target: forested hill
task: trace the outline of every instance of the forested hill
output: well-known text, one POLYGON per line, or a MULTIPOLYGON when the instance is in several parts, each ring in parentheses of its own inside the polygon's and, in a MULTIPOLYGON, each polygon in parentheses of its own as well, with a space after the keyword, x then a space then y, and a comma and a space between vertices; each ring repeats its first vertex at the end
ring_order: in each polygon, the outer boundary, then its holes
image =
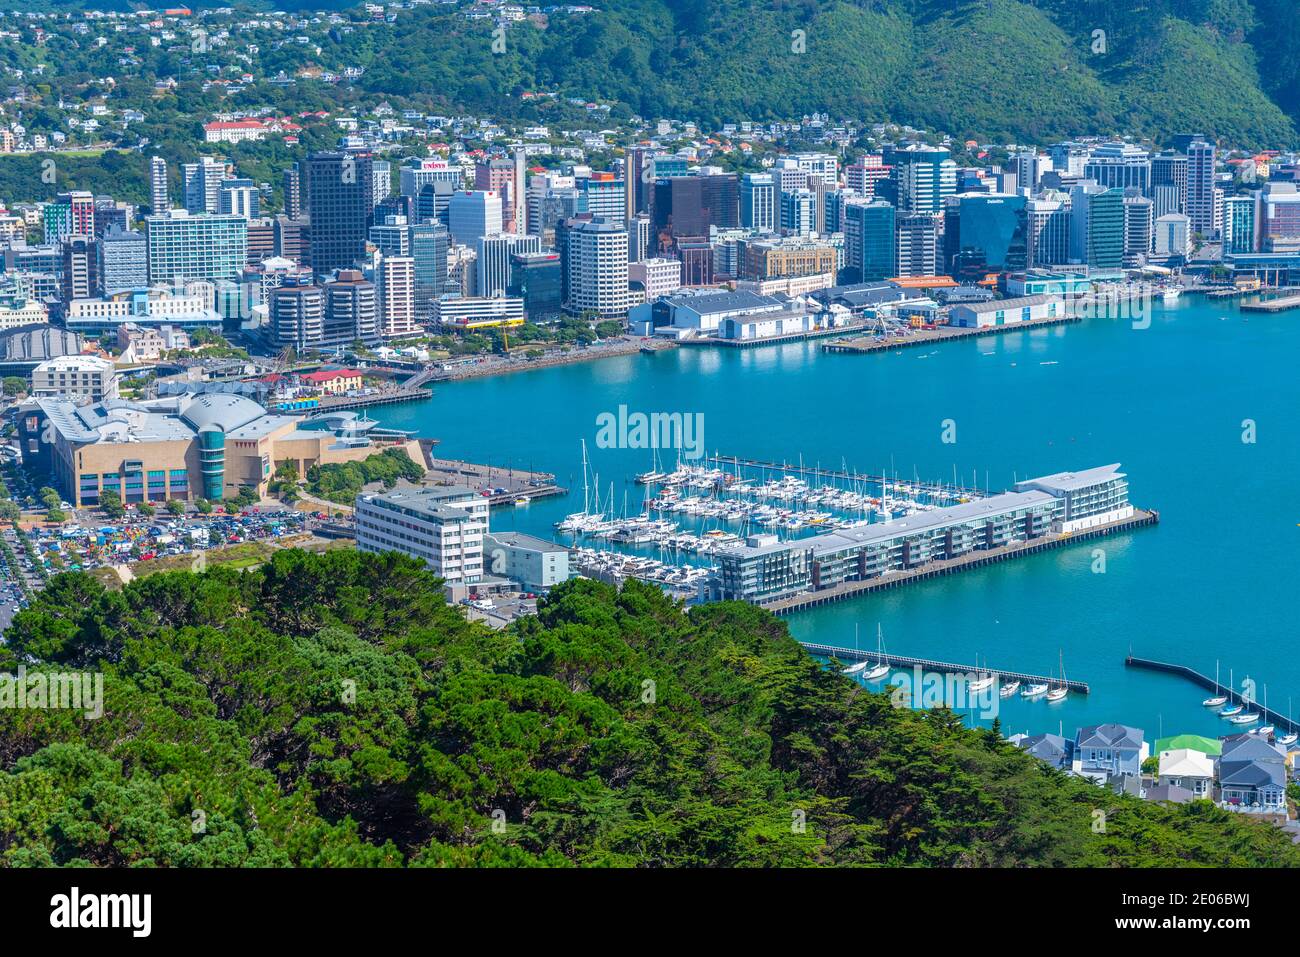
MULTIPOLYGON (((327 70, 357 63, 368 70, 361 84, 372 92, 491 112, 511 112, 503 96, 544 89, 616 102, 646 118, 679 117, 711 124, 725 121, 787 119, 819 111, 869 122, 888 119, 986 140, 1038 141, 1078 133, 1130 132, 1165 139, 1178 132, 1201 131, 1238 146, 1291 145, 1300 113, 1300 32, 1295 30, 1295 0, 591 0, 595 13, 554 13, 508 27, 504 52, 492 50, 492 19, 466 19, 464 5, 433 4, 400 13, 396 23, 333 33, 318 57, 327 70)), ((61 10, 110 0, 45 0, 61 10)))
POLYGON ((0 672, 37 659, 61 670, 105 670, 105 714, 95 721, 58 710, 0 708, 0 860, 9 865, 734 865, 1297 865, 1300 855, 1280 831, 1204 804, 1168 809, 1121 797, 1047 769, 987 731, 966 729, 953 713, 903 710, 810 659, 772 615, 749 606, 720 603, 684 612, 655 588, 629 583, 623 592, 583 579, 566 584, 533 617, 502 633, 469 623, 444 603, 430 574, 409 559, 344 552, 282 552, 258 571, 156 574, 109 593, 82 572, 59 576, 9 629, 0 672), (1097 808, 1107 812, 1105 833, 1093 832, 1097 808))

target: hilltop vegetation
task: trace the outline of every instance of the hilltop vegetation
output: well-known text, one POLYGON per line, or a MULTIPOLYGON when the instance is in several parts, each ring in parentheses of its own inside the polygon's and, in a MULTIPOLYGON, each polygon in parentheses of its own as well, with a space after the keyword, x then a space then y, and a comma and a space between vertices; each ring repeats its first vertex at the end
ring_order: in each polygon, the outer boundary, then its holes
POLYGON ((81 572, 59 576, 8 630, 0 670, 36 660, 58 670, 104 669, 104 715, 96 721, 65 711, 0 709, 0 861, 11 866, 470 865, 785 866, 826 865, 1296 865, 1300 856, 1281 832, 1202 803, 1170 810, 1121 797, 1047 769, 987 731, 966 729, 950 711, 907 711, 812 661, 771 614, 739 603, 704 606, 685 614, 656 588, 629 583, 623 591, 582 579, 563 586, 530 618, 501 633, 470 623, 443 601, 435 580, 416 561, 348 552, 280 552, 255 572, 159 573, 110 593, 81 572), (1107 811, 1105 834, 1092 829, 1096 808, 1107 811))

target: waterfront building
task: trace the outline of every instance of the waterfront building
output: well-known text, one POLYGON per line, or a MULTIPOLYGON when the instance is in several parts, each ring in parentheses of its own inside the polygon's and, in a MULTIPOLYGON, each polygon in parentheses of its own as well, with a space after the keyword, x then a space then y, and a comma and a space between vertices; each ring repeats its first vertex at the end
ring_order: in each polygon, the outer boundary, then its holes
POLYGON ((950 323, 955 326, 970 328, 981 328, 1042 319, 1061 318, 1066 314, 1064 302, 1059 296, 1044 294, 1008 299, 960 303, 952 306, 949 316, 950 323))
POLYGON ((376 289, 380 335, 385 339, 409 338, 420 331, 416 323, 415 302, 414 259, 406 256, 380 256, 375 269, 376 289))
MULTIPOLYGON (((1256 214, 1257 204, 1255 196, 1234 196, 1225 198, 1224 205, 1223 228, 1223 249, 1225 253, 1248 253, 1256 251, 1256 214)), ((1300 213, 1300 203, 1295 207, 1300 213)), ((1300 240, 1300 231, 1295 237, 1300 240)), ((1286 184, 1291 186, 1294 191, 1294 184, 1286 184)))
POLYGON ((762 280, 837 273, 840 252, 827 242, 792 236, 783 238, 769 238, 741 241, 741 252, 740 277, 749 280, 762 280))
POLYGON ((24 463, 50 476, 51 484, 77 507, 94 507, 109 489, 127 503, 230 498, 249 487, 263 496, 277 466, 288 462, 302 478, 315 465, 358 461, 387 447, 401 447, 418 462, 422 453, 411 437, 348 412, 310 417, 272 414, 250 398, 226 392, 184 393, 146 401, 111 400, 82 406, 67 398, 37 398, 21 406, 17 420, 24 463))
POLYGON ((1138 193, 1134 187, 1126 188, 1123 200, 1124 228, 1124 242, 1123 259, 1125 268, 1139 268, 1145 264, 1154 247, 1154 204, 1150 199, 1138 193))
POLYGON ((376 286, 359 270, 338 270, 333 280, 324 284, 323 313, 320 340, 308 343, 309 347, 330 350, 349 347, 357 341, 369 346, 377 345, 380 338, 380 322, 376 286))
POLYGON ((1214 193, 1216 149, 1213 143, 1198 136, 1192 140, 1187 149, 1187 191, 1186 212, 1190 219, 1193 233, 1208 238, 1214 237, 1214 193))
POLYGON ((565 253, 567 264, 568 288, 567 311, 576 315, 591 313, 602 319, 621 319, 626 316, 629 306, 628 267, 628 235, 626 227, 610 221, 594 219, 580 222, 567 231, 565 253))
POLYGON ((482 328, 521 326, 525 320, 524 299, 507 296, 492 297, 470 297, 444 298, 433 301, 432 322, 442 329, 470 330, 482 328))
POLYGON ((522 590, 542 595, 570 578, 569 550, 565 547, 530 535, 512 531, 484 534, 483 544, 486 558, 485 568, 496 576, 504 576, 519 585, 522 590))
POLYGON ((851 197, 845 203, 843 210, 843 226, 846 269, 850 270, 852 278, 862 282, 879 280, 895 275, 895 209, 891 204, 882 200, 865 200, 851 197))
POLYGON ((562 273, 559 253, 551 252, 527 252, 511 254, 510 283, 507 289, 507 297, 522 299, 525 317, 531 322, 544 322, 558 319, 562 313, 563 302, 562 273))
POLYGON ((1125 241, 1124 190, 1117 188, 1109 189, 1087 180, 1075 185, 1071 191, 1071 215, 1070 260, 1087 265, 1093 272, 1113 272, 1123 269, 1125 241))
POLYGON ((484 577, 484 539, 489 530, 489 505, 487 499, 468 487, 454 485, 391 491, 384 494, 358 496, 355 508, 357 549, 361 551, 375 553, 395 551, 424 561, 436 576, 451 584, 473 584, 484 577))
POLYGON ((516 254, 536 253, 541 251, 541 242, 538 236, 503 233, 498 235, 481 237, 476 243, 476 287, 481 295, 490 297, 504 295, 512 283, 512 257, 516 254))
POLYGON ((998 193, 959 194, 949 200, 946 208, 944 237, 948 271, 955 276, 982 279, 987 272, 1023 271, 1027 266, 1026 253, 1027 200, 1024 196, 998 193))
MULTIPOLYGON (((1258 202, 1259 241, 1258 246, 1259 251, 1269 253, 1300 253, 1300 191, 1295 183, 1268 183, 1259 195, 1258 202)), ((1233 249, 1233 253, 1249 251, 1233 249)))
POLYGON ((448 280, 448 261, 451 241, 449 231, 440 224, 429 222, 415 224, 410 227, 410 254, 414 262, 416 320, 423 321, 431 315, 434 301, 447 292, 448 280))
POLYGON ((753 536, 744 544, 715 551, 716 570, 705 590, 713 600, 739 600, 761 603, 806 592, 816 592, 846 581, 865 580, 968 554, 1081 528, 1091 519, 1132 513, 1127 501, 1127 483, 1117 464, 1075 473, 1060 473, 1018 483, 1013 491, 957 505, 925 511, 885 522, 862 524, 818 535, 782 542, 774 535, 753 536))
POLYGON ((1157 219, 1154 225, 1153 250, 1157 258, 1184 257, 1190 254, 1192 246, 1192 238, 1190 218, 1183 214, 1171 213, 1157 219))

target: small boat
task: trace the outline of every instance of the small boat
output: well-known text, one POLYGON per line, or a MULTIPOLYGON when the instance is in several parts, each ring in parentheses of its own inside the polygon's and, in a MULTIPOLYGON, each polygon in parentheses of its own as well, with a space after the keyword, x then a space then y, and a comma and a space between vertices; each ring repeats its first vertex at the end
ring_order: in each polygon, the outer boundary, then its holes
POLYGON ((862 675, 864 681, 870 682, 879 680, 889 674, 890 668, 889 664, 880 663, 862 675))
POLYGON ((1165 287, 1162 291, 1162 298, 1164 302, 1172 302, 1177 300, 1181 293, 1181 289, 1177 287, 1165 287))
POLYGON ((1021 693, 1021 697, 1026 698, 1036 698, 1046 693, 1049 689, 1049 685, 1044 683, 1031 683, 1021 693))
POLYGON ((1268 724, 1252 730, 1252 733, 1263 737, 1267 737, 1273 734, 1275 730, 1275 726, 1271 724, 1268 724))
POLYGON ((863 680, 869 682, 880 680, 890 673, 890 667, 886 662, 883 641, 883 635, 881 627, 878 622, 877 635, 877 664, 863 675, 863 680))
POLYGON ((972 681, 968 685, 968 692, 974 693, 983 691, 993 686, 997 679, 991 676, 972 681))
POLYGON ((515 506, 525 506, 529 504, 530 499, 523 497, 519 497, 514 500, 515 506))
MULTIPOLYGON (((1205 707, 1217 708, 1227 703, 1228 699, 1227 695, 1216 695, 1203 700, 1202 705, 1205 707)), ((1216 660, 1216 667, 1215 688, 1217 689, 1221 687, 1219 683, 1219 662, 1216 660)))
POLYGON ((1020 680, 1015 680, 1000 687, 999 692, 1000 697, 1005 698, 1012 697, 1020 687, 1020 680))
POLYGON ((1300 736, 1295 733, 1289 733, 1276 739, 1277 744, 1284 746, 1290 746, 1300 740, 1300 736))
POLYGON ((860 673, 868 667, 869 661, 863 661, 842 669, 842 674, 852 676, 860 673))
POLYGON ((1240 714, 1230 717, 1230 721, 1235 724, 1248 724, 1259 720, 1259 713, 1248 712, 1240 714))
POLYGON ((1240 715, 1243 710, 1242 705, 1231 705, 1228 707, 1224 708, 1218 712, 1220 717, 1229 718, 1240 715))
POLYGON ((1068 687, 1065 683, 1066 679, 1063 663, 1063 652, 1061 652, 1060 663, 1060 685, 1051 689, 1046 696, 1047 702, 1055 702, 1063 700, 1068 696, 1068 687))
POLYGON ((652 354, 657 351, 654 347, 647 344, 640 345, 640 352, 647 354, 652 354))

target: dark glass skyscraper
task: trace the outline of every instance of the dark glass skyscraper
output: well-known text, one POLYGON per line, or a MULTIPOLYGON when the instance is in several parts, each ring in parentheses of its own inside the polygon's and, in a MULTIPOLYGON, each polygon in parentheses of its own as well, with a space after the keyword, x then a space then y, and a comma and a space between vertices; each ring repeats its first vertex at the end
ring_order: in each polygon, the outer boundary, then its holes
POLYGON ((337 269, 350 268, 363 256, 373 211, 373 187, 372 156, 362 153, 322 152, 311 155, 304 165, 307 210, 311 225, 310 242, 312 266, 319 275, 337 269))

